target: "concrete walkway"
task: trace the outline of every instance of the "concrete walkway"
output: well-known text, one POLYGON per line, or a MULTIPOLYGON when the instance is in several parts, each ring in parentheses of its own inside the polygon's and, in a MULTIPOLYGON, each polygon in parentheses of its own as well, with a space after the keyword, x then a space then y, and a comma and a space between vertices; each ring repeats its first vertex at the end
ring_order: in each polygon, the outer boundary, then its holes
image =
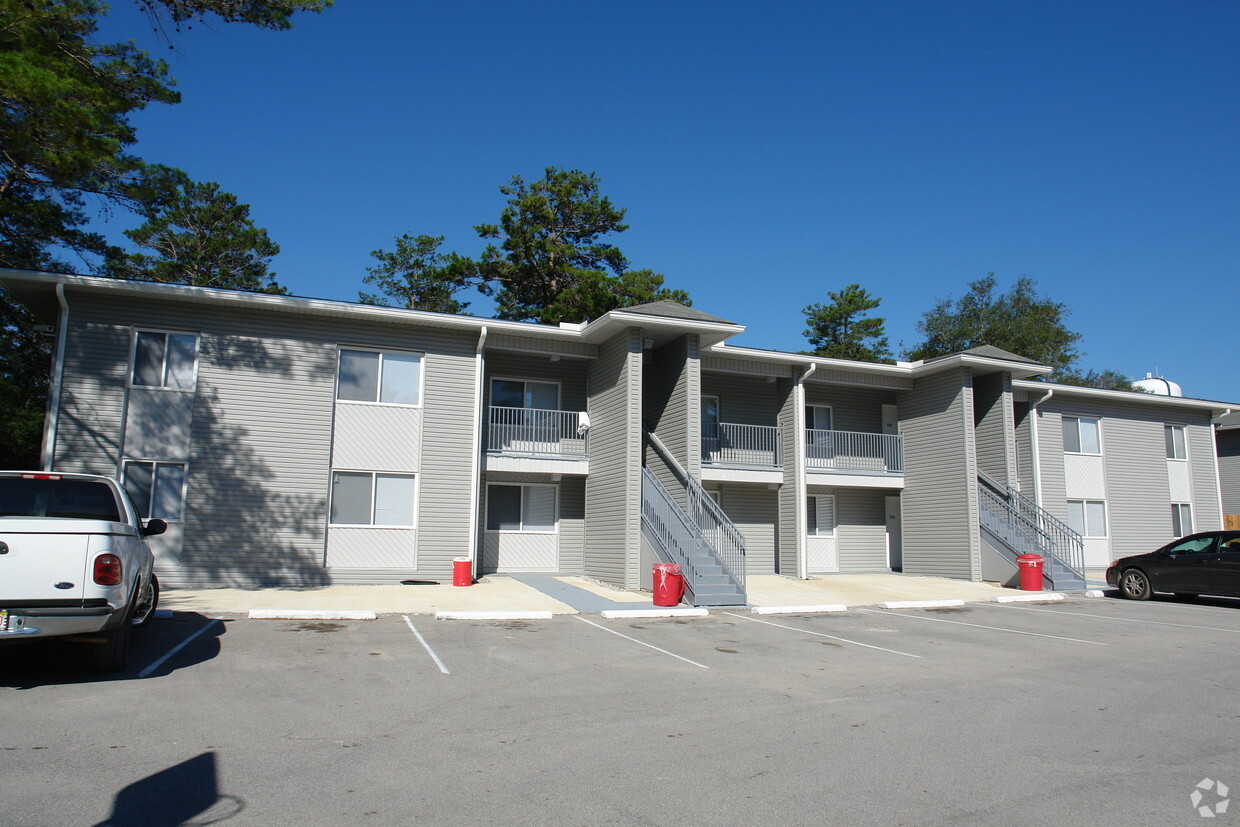
MULTIPOLYGON (((549 612, 556 614, 595 613, 610 609, 652 607, 651 594, 617 590, 582 577, 543 575, 488 576, 467 587, 438 584, 313 587, 300 589, 168 589, 161 595, 160 608, 166 610, 245 615, 253 611, 364 612, 419 615, 469 611, 549 612)), ((750 606, 763 608, 822 605, 866 606, 894 600, 945 600, 988 601, 993 595, 1012 594, 1013 590, 983 583, 893 574, 819 576, 806 581, 775 575, 752 575, 747 582, 750 606)))

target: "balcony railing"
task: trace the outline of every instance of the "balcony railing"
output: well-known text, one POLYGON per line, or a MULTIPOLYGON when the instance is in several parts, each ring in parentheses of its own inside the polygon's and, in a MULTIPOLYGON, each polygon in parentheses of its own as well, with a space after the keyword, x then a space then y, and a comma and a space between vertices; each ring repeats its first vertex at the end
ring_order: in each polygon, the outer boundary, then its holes
POLYGON ((812 472, 843 473, 875 473, 900 475, 904 474, 902 435, 888 434, 806 429, 806 468, 812 472))
POLYGON ((704 464, 772 468, 780 467, 782 463, 780 428, 773 426, 760 426, 725 423, 705 427, 702 439, 702 460, 704 464))
POLYGON ((580 421, 580 413, 573 411, 566 411, 490 406, 487 436, 487 450, 492 453, 563 458, 583 458, 588 456, 587 430, 580 421))

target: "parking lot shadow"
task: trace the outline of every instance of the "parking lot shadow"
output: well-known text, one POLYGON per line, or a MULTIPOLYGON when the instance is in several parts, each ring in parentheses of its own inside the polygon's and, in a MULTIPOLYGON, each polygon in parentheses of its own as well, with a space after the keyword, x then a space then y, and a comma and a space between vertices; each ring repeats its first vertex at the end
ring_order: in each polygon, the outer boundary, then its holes
POLYGON ((9 643, 3 647, 4 668, 0 675, 0 688, 33 689, 42 686, 121 681, 163 676, 216 658, 221 649, 220 637, 226 633, 226 621, 209 618, 195 612, 178 613, 170 618, 157 618, 146 627, 133 630, 132 646, 126 668, 117 673, 102 673, 89 670, 90 644, 56 638, 9 643))
POLYGON ((211 810, 210 817, 202 823, 217 823, 229 819, 244 810, 244 801, 236 796, 223 795, 219 793, 216 756, 214 752, 205 752, 199 755, 128 785, 116 794, 110 817, 94 827, 172 827, 183 824, 211 810))

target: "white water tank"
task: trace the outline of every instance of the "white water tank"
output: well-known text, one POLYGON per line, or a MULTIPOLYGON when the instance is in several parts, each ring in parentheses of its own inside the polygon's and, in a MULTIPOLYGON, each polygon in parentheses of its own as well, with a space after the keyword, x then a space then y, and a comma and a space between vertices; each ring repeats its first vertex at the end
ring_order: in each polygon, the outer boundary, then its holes
POLYGON ((1145 378, 1132 382, 1133 386, 1139 390, 1153 394, 1174 397, 1183 397, 1182 388, 1176 383, 1161 377, 1156 377, 1153 373, 1147 372, 1145 378))

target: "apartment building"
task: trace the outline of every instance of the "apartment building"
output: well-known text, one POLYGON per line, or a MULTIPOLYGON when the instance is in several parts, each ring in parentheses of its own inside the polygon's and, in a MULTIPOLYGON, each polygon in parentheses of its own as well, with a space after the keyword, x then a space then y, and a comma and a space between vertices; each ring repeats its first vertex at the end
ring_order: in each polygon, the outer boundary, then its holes
POLYGON ((159 573, 167 585, 239 586, 448 580, 454 559, 468 558, 478 574, 530 572, 584 574, 629 590, 647 586, 651 562, 682 563, 693 604, 744 604, 747 574, 777 573, 800 578, 843 572, 893 571, 967 579, 1011 580, 1017 554, 1033 550, 1048 556, 1047 586, 1082 587, 1086 567, 1160 545, 1176 535, 1220 526, 1223 514, 1211 419, 1232 407, 1222 403, 1075 388, 1041 382, 1050 368, 988 346, 926 362, 880 365, 746 348, 728 344, 744 327, 669 301, 618 310, 584 324, 536 325, 321 300, 23 271, 0 271, 0 284, 56 332, 43 468, 118 475, 146 515, 168 519, 171 529, 156 539, 159 573))

